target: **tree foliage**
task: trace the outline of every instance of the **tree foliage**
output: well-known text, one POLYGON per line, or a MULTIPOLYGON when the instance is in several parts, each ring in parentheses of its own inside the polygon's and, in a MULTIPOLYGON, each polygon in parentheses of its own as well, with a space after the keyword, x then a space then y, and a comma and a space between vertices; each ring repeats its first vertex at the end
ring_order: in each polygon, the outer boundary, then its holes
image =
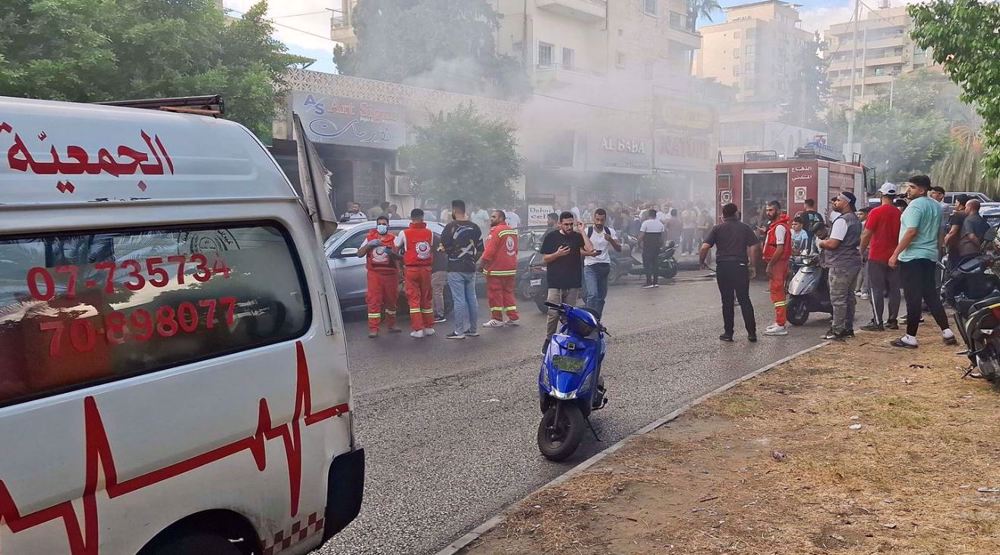
POLYGON ((265 17, 267 2, 259 2, 241 19, 226 23, 222 14, 210 0, 6 0, 0 20, 0 95, 85 102, 220 93, 226 101, 227 117, 246 125, 259 135, 268 139, 278 97, 282 92, 282 75, 289 65, 307 60, 287 54, 285 46, 271 37, 272 27, 265 17))
POLYGON ((484 119, 472 105, 462 106, 450 113, 432 115, 428 125, 416 128, 416 139, 414 143, 403 148, 400 153, 400 164, 409 171, 420 196, 444 202, 454 199, 464 199, 483 206, 510 206, 516 198, 510 184, 521 175, 521 161, 517 154, 514 129, 502 122, 484 119))
POLYGON ((354 26, 358 41, 356 49, 335 48, 334 58, 339 71, 344 74, 473 94, 484 94, 506 98, 522 97, 530 91, 527 77, 519 61, 515 58, 497 53, 495 37, 501 17, 493 8, 489 0, 362 0, 354 10, 354 26))
POLYGON ((803 47, 799 55, 798 72, 797 78, 791 80, 793 88, 789 103, 783 111, 782 121, 789 124, 812 129, 826 129, 821 114, 825 110, 829 92, 829 82, 827 76, 827 67, 829 62, 819 55, 824 46, 817 32, 813 40, 807 42, 803 47))
MULTIPOLYGON (((960 101, 958 89, 944 77, 929 71, 920 71, 903 76, 894 82, 891 98, 888 92, 855 112, 855 141, 862 143, 863 163, 878 170, 878 180, 903 181, 910 175, 930 172, 932 166, 946 155, 950 145, 949 132, 952 127, 958 125, 973 126, 977 124, 971 108, 960 101)), ((843 111, 830 113, 831 145, 846 141, 847 120, 843 111)))
POLYGON ((696 30, 697 22, 699 18, 704 17, 709 21, 713 21, 712 14, 718 11, 722 11, 722 7, 717 0, 687 0, 688 14, 688 28, 691 32, 696 30))
POLYGON ((963 126, 959 126, 952 129, 948 152, 945 157, 935 164, 930 174, 933 182, 941 185, 950 190, 963 191, 976 191, 985 193, 992 198, 1000 198, 1000 177, 983 175, 983 146, 980 138, 975 130, 963 126))
POLYGON ((923 4, 912 5, 907 9, 914 22, 912 37, 919 47, 931 50, 934 61, 942 64, 953 81, 962 87, 964 100, 974 105, 983 122, 984 153, 983 168, 993 177, 1000 175, 1000 41, 997 34, 1000 27, 1000 4, 975 0, 934 0, 923 4))

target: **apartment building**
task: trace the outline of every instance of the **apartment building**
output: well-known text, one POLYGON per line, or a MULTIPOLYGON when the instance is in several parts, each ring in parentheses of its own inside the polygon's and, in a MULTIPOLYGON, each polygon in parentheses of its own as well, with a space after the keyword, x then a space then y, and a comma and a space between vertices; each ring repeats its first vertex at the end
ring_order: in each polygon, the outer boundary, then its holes
POLYGON ((353 14, 355 8, 358 0, 334 0, 331 18, 331 39, 342 44, 346 47, 355 47, 357 44, 357 36, 354 29, 353 14))
POLYGON ((494 0, 494 7, 503 16, 497 39, 499 51, 520 58, 534 84, 535 96, 524 106, 521 136, 523 149, 539 154, 525 166, 529 192, 541 203, 547 195, 555 203, 619 200, 633 200, 644 177, 659 176, 678 197, 689 197, 699 183, 710 187, 717 139, 716 110, 691 75, 691 65, 702 40, 687 17, 686 0, 494 0))
POLYGON ((892 7, 886 1, 879 9, 867 11, 858 21, 857 43, 854 42, 855 25, 850 21, 831 25, 825 32, 826 56, 829 60, 828 73, 832 101, 842 105, 848 105, 852 82, 851 73, 853 68, 855 72, 854 83, 854 107, 858 108, 889 92, 897 76, 927 67, 935 67, 927 52, 915 45, 910 37, 912 22, 904 6, 892 7))
POLYGON ((807 43, 813 39, 813 34, 801 29, 799 13, 792 4, 778 0, 769 0, 725 8, 726 22, 700 28, 703 39, 696 66, 696 76, 707 78, 713 78, 722 84, 736 87, 738 102, 759 103, 774 106, 788 102, 796 92, 795 79, 800 71, 802 53, 807 43))

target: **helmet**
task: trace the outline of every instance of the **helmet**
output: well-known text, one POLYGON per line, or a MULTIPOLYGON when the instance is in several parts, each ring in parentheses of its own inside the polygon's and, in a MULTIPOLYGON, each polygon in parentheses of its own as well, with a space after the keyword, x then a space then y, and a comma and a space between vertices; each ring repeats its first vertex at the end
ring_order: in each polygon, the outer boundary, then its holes
POLYGON ((572 308, 567 312, 566 317, 567 325, 570 331, 575 334, 584 337, 591 335, 599 326, 597 319, 593 311, 589 309, 572 308))

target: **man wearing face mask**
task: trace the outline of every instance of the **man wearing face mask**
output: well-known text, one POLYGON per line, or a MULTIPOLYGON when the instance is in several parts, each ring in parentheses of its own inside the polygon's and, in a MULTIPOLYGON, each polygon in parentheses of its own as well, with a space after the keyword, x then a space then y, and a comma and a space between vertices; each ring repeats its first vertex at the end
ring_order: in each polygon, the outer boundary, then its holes
POLYGON ((395 235, 389 232, 389 219, 384 216, 379 216, 376 221, 376 228, 370 231, 366 237, 366 241, 358 250, 357 257, 366 257, 367 275, 367 287, 366 300, 368 308, 368 316, 369 338, 377 338, 384 309, 386 316, 389 333, 397 333, 401 331, 396 325, 396 316, 399 276, 395 243, 395 235))

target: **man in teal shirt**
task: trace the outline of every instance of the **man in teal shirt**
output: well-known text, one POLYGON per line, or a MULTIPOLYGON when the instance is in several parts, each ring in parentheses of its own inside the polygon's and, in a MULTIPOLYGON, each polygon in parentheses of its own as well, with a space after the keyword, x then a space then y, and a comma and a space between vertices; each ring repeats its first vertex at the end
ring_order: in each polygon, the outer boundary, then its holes
POLYGON ((941 331, 945 344, 952 345, 957 343, 938 295, 935 277, 940 250, 942 212, 939 204, 927 196, 931 184, 929 176, 919 175, 910 178, 906 184, 906 193, 910 201, 901 218, 899 243, 888 263, 891 268, 899 268, 907 309, 906 335, 892 342, 892 346, 915 349, 918 345, 916 337, 921 317, 922 304, 926 303, 941 331))

